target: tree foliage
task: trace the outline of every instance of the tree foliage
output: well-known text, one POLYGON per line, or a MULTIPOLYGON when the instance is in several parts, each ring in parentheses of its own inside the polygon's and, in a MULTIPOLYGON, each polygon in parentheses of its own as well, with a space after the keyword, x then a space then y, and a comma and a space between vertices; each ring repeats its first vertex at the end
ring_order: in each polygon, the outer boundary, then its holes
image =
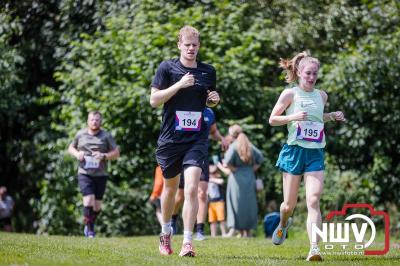
MULTIPOLYGON (((104 114, 104 127, 113 134, 121 150, 121 159, 111 163, 111 176, 99 229, 106 235, 124 234, 129 235, 155 232, 155 218, 147 201, 151 189, 155 161, 154 152, 160 124, 161 109, 152 109, 149 104, 150 82, 159 63, 163 60, 179 56, 176 45, 178 29, 189 23, 201 31, 200 59, 214 65, 217 71, 217 87, 223 101, 215 108, 220 131, 225 134, 229 125, 235 122, 242 124, 252 141, 263 150, 266 161, 259 174, 267 184, 266 198, 281 197, 281 175, 273 166, 286 135, 286 127, 270 127, 267 122, 270 112, 284 86, 283 76, 277 64, 280 57, 288 58, 306 49, 323 62, 318 87, 325 90, 329 96, 327 111, 343 110, 347 118, 346 123, 327 126, 328 143, 327 152, 326 191, 322 198, 323 208, 330 210, 341 207, 333 203, 361 200, 376 204, 393 205, 393 198, 399 198, 399 128, 399 88, 397 82, 399 70, 399 5, 397 1, 262 1, 151 1, 147 0, 127 1, 65 1, 29 2, 21 4, 9 3, 1 18, 7 26, 0 29, 7 34, 1 36, 0 76, 5 82, 1 90, 1 118, 11 122, 3 127, 1 136, 2 154, 9 155, 13 148, 20 157, 14 160, 19 167, 15 173, 33 181, 19 183, 34 194, 29 203, 40 222, 37 231, 42 232, 68 234, 80 234, 80 199, 76 179, 76 161, 65 153, 67 146, 78 129, 84 127, 88 111, 96 109, 104 114), (19 127, 30 130, 20 138, 2 133, 19 127), (13 141, 23 140, 16 149, 13 141), (19 116, 25 123, 15 123, 19 116)), ((212 152, 217 152, 217 146, 213 145, 212 152)))
POLYGON ((0 119, 0 183, 7 186, 11 194, 15 197, 17 202, 14 223, 16 230, 32 231, 35 220, 40 218, 36 210, 32 211, 32 205, 41 199, 41 194, 39 185, 45 176, 46 168, 51 162, 47 153, 40 153, 47 150, 53 151, 53 142, 59 137, 58 133, 49 127, 52 120, 57 118, 49 112, 58 106, 61 102, 48 99, 40 99, 42 88, 57 93, 58 85, 55 80, 54 76, 55 69, 68 51, 70 42, 79 38, 80 33, 93 33, 96 29, 101 30, 104 20, 115 11, 130 5, 125 0, 111 2, 58 0, 42 1, 29 0, 27 1, 3 1, 0 10, 0 45, 1 49, 0 62, 1 67, 0 80, 1 110, 0 119))

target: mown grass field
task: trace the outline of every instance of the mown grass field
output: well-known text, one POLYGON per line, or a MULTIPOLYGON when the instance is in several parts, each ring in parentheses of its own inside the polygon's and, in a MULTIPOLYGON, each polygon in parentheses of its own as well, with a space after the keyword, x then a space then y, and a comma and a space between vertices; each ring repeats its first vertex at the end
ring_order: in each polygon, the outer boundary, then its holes
MULTIPOLYGON (((52 236, 41 236, 11 233, 0 233, 0 265, 126 265, 232 265, 310 265, 305 260, 308 250, 305 234, 295 233, 281 246, 274 246, 270 239, 258 238, 241 239, 235 238, 210 238, 201 242, 195 242, 195 249, 198 257, 192 258, 180 258, 178 255, 182 239, 182 235, 174 236, 173 243, 174 255, 167 257, 161 257, 158 252, 158 236, 151 236, 116 238, 104 238, 86 239, 82 237, 52 236)), ((359 255, 355 256, 333 255, 324 255, 324 262, 318 265, 400 265, 400 250, 396 240, 392 240, 392 246, 389 252, 384 256, 369 256, 359 255)))

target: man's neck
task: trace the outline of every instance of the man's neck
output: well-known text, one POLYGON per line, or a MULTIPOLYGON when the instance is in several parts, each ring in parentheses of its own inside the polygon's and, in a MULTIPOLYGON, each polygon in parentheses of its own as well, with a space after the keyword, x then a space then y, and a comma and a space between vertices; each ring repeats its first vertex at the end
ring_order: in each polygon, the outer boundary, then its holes
POLYGON ((182 64, 184 66, 188 68, 197 68, 197 63, 196 59, 194 60, 188 60, 182 57, 180 57, 180 61, 182 64))
POLYGON ((100 130, 101 129, 95 130, 95 131, 90 129, 89 127, 88 129, 88 133, 91 135, 96 135, 100 130))

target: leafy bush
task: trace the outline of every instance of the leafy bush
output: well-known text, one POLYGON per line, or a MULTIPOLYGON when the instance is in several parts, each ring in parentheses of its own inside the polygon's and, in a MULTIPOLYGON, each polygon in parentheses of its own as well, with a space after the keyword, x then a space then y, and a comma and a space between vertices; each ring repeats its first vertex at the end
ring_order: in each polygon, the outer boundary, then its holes
MULTIPOLYGON (((365 200, 398 213, 392 201, 399 198, 399 128, 399 89, 398 84, 399 62, 399 4, 395 1, 304 1, 182 1, 87 1, 8 1, 0 15, 0 109, 0 164, 1 183, 7 184, 17 200, 17 213, 14 222, 18 230, 32 230, 32 220, 39 232, 55 234, 81 234, 81 201, 76 182, 76 162, 64 153, 75 132, 85 125, 88 110, 98 109, 104 116, 104 128, 111 131, 120 146, 122 157, 111 165, 111 177, 99 229, 104 235, 153 233, 155 217, 146 201, 151 189, 155 161, 154 152, 160 124, 161 109, 152 109, 149 104, 150 82, 161 60, 178 56, 176 37, 179 28, 189 23, 202 31, 200 59, 216 66, 218 87, 222 100, 215 110, 220 131, 225 134, 229 125, 238 122, 243 126, 251 141, 263 151, 266 160, 259 174, 266 183, 265 198, 281 199, 281 175, 273 166, 286 136, 286 127, 271 127, 267 124, 269 115, 284 85, 282 72, 276 65, 280 57, 289 57, 302 50, 308 50, 322 61, 319 88, 326 90, 329 96, 327 111, 344 110, 348 121, 342 124, 327 125, 328 144, 326 149, 327 159, 326 188, 322 201, 324 210, 338 207, 342 202, 365 200)), ((212 152, 218 152, 218 147, 213 143, 212 152)))

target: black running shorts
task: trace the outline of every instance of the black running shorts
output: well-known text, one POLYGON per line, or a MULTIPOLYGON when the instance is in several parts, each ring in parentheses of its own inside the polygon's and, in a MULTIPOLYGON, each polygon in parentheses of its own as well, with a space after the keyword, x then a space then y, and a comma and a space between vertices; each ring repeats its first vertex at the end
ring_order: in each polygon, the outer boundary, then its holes
POLYGON ((91 195, 95 195, 95 199, 98 200, 102 200, 105 192, 106 184, 108 177, 106 176, 93 176, 81 174, 78 174, 78 181, 80 190, 83 195, 84 196, 91 195))
POLYGON ((202 139, 195 142, 174 144, 170 143, 164 144, 158 147, 156 153, 156 159, 162 170, 163 176, 167 179, 173 178, 181 173, 185 166, 195 166, 199 167, 203 169, 207 159, 208 153, 208 142, 206 139, 202 139))
MULTIPOLYGON (((208 184, 209 180, 209 162, 210 161, 206 160, 202 169, 202 173, 200 177, 200 181, 207 182, 208 184)), ((179 189, 184 189, 184 173, 183 169, 180 176, 179 189)))

